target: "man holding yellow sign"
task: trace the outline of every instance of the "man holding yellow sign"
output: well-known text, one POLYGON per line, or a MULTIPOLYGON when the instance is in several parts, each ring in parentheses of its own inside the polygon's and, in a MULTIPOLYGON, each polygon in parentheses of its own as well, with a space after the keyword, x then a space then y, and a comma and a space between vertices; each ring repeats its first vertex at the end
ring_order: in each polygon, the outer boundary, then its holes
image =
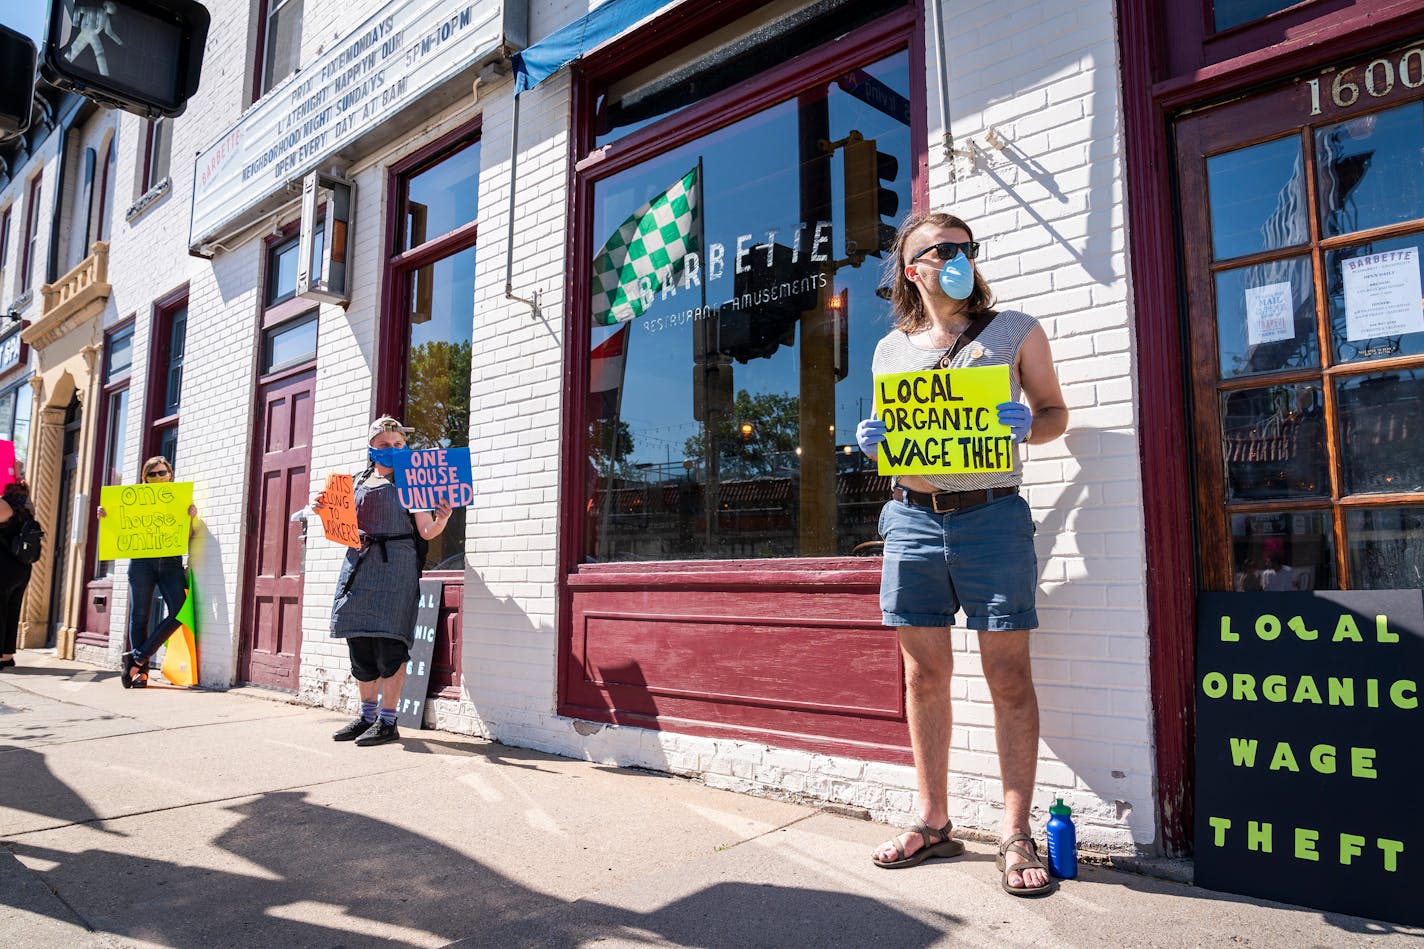
POLYGON ((1037 626, 1034 528, 1027 502, 1018 494, 1023 472, 1016 444, 1050 442, 1065 431, 1068 413, 1059 387, 1046 334, 1033 317, 1014 310, 994 311, 991 289, 972 264, 980 249, 965 221, 942 212, 916 212, 901 225, 887 267, 897 324, 878 344, 874 356, 875 416, 858 424, 857 443, 895 483, 878 522, 885 544, 880 598, 884 624, 897 629, 905 667, 907 714, 917 774, 920 823, 880 847, 872 857, 877 866, 894 869, 963 853, 963 843, 952 838, 947 796, 953 657, 949 628, 962 608, 968 628, 978 630, 982 670, 993 699, 1005 812, 998 862, 1002 889, 1018 897, 1049 893, 1048 875, 1029 830, 1029 811, 1036 770, 1039 718, 1030 665, 1029 631, 1037 626))

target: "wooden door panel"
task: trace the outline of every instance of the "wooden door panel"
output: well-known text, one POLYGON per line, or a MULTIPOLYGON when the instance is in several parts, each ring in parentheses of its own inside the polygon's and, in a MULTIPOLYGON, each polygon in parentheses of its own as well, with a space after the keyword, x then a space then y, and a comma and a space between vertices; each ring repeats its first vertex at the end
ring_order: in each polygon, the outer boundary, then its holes
POLYGON ((251 501, 253 534, 248 550, 248 607, 244 613, 241 677, 256 684, 296 689, 301 639, 302 572, 300 530, 289 516, 305 504, 308 497, 314 373, 307 371, 262 385, 258 398, 263 443, 255 449, 259 467, 251 501))

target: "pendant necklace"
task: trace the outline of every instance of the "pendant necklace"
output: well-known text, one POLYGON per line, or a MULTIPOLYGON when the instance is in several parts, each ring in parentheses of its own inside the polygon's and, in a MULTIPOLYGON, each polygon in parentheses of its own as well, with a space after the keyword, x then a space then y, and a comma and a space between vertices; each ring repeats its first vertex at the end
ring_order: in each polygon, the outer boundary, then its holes
POLYGON ((946 369, 950 368, 955 349, 964 334, 972 324, 972 320, 971 323, 966 325, 956 336, 950 345, 939 359, 937 364, 939 369, 946 369))

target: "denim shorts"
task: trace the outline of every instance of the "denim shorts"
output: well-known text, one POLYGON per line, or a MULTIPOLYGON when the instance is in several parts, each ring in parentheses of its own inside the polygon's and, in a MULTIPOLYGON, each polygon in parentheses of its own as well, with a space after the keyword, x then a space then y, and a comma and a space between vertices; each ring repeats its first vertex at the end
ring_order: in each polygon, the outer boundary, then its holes
POLYGON ((978 630, 1015 630, 1036 628, 1037 559, 1034 544, 1035 527, 1026 500, 1018 494, 944 514, 910 503, 890 499, 882 508, 878 529, 885 542, 880 601, 885 626, 951 627, 957 612, 963 608, 968 628, 978 630))

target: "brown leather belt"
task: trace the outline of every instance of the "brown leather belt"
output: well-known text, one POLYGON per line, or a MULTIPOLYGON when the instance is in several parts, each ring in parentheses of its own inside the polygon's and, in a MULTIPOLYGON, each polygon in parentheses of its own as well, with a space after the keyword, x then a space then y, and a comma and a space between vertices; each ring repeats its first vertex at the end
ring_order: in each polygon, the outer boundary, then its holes
POLYGON ((1018 494, 1020 489, 1014 486, 960 492, 942 491, 931 493, 917 491, 895 484, 892 488, 892 497, 896 500, 931 509, 936 513, 949 513, 960 509, 983 504, 995 499, 1018 494))

